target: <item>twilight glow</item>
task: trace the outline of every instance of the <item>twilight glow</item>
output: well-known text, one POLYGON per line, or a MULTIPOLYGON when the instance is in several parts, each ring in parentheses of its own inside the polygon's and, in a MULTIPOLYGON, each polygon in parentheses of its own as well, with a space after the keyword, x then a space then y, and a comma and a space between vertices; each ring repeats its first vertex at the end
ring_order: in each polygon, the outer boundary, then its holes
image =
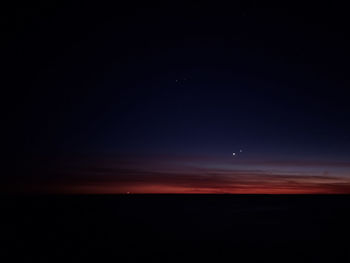
POLYGON ((201 156, 171 156, 131 156, 100 159, 99 162, 95 159, 72 160, 61 163, 61 167, 50 172, 51 177, 50 181, 43 175, 42 180, 32 187, 31 191, 40 192, 77 194, 100 194, 149 193, 176 193, 183 194, 187 193, 230 194, 343 194, 350 193, 350 177, 349 173, 350 163, 345 162, 289 161, 261 161, 229 159, 223 160, 218 158, 201 156))

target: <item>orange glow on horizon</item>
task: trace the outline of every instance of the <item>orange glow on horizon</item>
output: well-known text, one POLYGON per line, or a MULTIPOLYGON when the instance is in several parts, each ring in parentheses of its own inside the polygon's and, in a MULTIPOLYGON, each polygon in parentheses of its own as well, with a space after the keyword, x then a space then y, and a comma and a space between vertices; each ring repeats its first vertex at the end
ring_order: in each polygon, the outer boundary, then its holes
POLYGON ((350 194, 350 189, 338 189, 330 187, 317 185, 311 185, 305 186, 301 185, 297 187, 285 185, 274 186, 266 184, 265 186, 260 185, 260 186, 255 185, 245 186, 244 187, 236 186, 224 188, 210 187, 191 187, 171 185, 161 184, 144 184, 146 185, 128 184, 123 185, 117 184, 108 184, 104 185, 85 185, 65 186, 57 191, 69 194, 350 194))
POLYGON ((173 159, 169 158, 142 158, 134 160, 127 158, 120 160, 109 160, 78 166, 74 169, 61 169, 52 171, 53 176, 48 180, 46 172, 34 183, 30 182, 30 188, 27 181, 15 183, 11 189, 7 188, 7 192, 62 194, 124 194, 128 193, 135 194, 350 194, 350 176, 347 169, 350 164, 346 163, 328 163, 324 168, 320 162, 306 162, 286 163, 278 164, 270 163, 266 166, 252 162, 244 164, 243 167, 220 163, 215 160, 196 158, 173 159))

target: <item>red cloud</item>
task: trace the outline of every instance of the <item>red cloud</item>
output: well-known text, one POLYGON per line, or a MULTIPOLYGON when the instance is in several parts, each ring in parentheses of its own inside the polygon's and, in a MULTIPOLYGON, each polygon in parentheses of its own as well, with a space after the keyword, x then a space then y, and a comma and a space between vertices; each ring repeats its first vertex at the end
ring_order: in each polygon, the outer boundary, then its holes
MULTIPOLYGON (((245 164, 246 169, 216 168, 218 160, 211 160, 207 158, 173 158, 168 157, 160 158, 139 158, 134 159, 128 158, 107 159, 87 162, 83 160, 79 162, 73 161, 60 166, 53 166, 48 169, 37 169, 38 174, 34 183, 24 181, 16 184, 15 191, 32 192, 83 194, 98 194, 135 193, 209 193, 254 194, 350 194, 350 177, 325 173, 317 174, 303 173, 299 171, 292 173, 293 169, 287 170, 276 170, 277 166, 270 162, 268 168, 262 165, 260 170, 249 170, 250 165, 256 167, 256 163, 245 164), (199 164, 204 162, 206 164, 216 164, 211 169, 199 164), (187 165, 194 162, 193 166, 187 165)), ((288 163, 284 161, 283 165, 290 167, 316 166, 324 167, 316 162, 309 163, 305 162, 288 163)), ((329 162, 326 167, 337 167, 346 168, 347 164, 342 163, 338 166, 334 163, 329 162)))

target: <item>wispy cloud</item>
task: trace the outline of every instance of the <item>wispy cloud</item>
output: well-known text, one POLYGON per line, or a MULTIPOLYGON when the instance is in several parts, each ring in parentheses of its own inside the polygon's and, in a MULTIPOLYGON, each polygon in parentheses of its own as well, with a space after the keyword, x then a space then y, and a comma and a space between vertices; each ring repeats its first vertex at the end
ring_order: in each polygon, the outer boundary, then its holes
MULTIPOLYGON (((323 193, 338 194, 343 193, 350 194, 350 180, 347 163, 341 163, 331 162, 325 163, 313 161, 309 162, 266 162, 250 161, 224 162, 215 158, 207 158, 179 156, 164 156, 130 157, 125 157, 70 160, 62 162, 47 169, 38 171, 36 183, 31 185, 31 189, 23 189, 23 191, 30 191, 64 193, 133 193, 253 193, 276 194, 323 193), (309 166, 315 168, 310 170, 309 166), (333 172, 334 168, 338 172, 333 172)), ((17 188, 21 189, 20 181, 17 188)), ((29 185, 23 184, 22 188, 29 185)))

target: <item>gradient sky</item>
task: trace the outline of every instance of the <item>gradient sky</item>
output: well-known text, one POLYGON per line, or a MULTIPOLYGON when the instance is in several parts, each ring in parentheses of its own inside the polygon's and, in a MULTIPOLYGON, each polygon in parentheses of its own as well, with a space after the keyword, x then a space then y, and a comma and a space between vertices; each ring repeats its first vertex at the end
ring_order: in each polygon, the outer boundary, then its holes
POLYGON ((9 166, 2 177, 9 192, 102 193, 350 193, 350 120, 348 63, 349 59, 349 48, 348 16, 341 6, 316 3, 278 2, 262 3, 247 1, 221 4, 199 1, 157 3, 109 4, 88 2, 49 2, 6 7, 4 21, 6 41, 2 45, 5 94, 5 127, 8 132, 4 144, 9 166))

